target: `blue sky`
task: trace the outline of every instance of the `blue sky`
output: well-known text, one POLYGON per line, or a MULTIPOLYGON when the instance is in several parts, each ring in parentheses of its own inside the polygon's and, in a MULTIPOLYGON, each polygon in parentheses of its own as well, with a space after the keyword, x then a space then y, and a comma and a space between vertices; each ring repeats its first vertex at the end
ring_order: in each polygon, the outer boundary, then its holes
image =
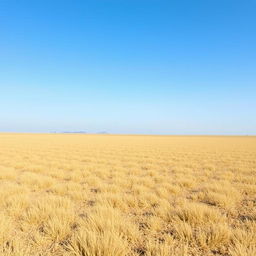
POLYGON ((214 0, 177 1, 145 0, 101 0, 85 1, 49 0, 29 1, 0 0, 0 131, 22 132, 85 131, 90 132, 107 131, 111 133, 176 134, 256 134, 256 0, 214 0))

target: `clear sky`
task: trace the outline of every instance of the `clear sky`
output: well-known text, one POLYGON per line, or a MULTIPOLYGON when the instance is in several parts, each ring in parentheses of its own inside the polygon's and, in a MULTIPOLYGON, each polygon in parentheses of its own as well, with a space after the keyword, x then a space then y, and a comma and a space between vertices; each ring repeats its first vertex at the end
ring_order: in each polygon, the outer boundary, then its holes
POLYGON ((25 132, 80 131, 94 132, 105 131, 112 133, 175 134, 256 134, 256 0, 178 0, 174 1, 148 0, 36 0, 0 0, 0 131, 25 132))

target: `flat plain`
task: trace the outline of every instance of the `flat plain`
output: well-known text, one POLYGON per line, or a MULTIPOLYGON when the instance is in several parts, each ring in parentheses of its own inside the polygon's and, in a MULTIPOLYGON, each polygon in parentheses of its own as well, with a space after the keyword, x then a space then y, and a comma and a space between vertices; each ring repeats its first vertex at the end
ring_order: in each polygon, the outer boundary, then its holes
POLYGON ((61 134, 13 134, 1 133, 0 138, 0 255, 9 256, 122 256, 155 256, 206 256, 210 255, 235 256, 256 256, 256 137, 208 136, 145 136, 111 135, 61 134))

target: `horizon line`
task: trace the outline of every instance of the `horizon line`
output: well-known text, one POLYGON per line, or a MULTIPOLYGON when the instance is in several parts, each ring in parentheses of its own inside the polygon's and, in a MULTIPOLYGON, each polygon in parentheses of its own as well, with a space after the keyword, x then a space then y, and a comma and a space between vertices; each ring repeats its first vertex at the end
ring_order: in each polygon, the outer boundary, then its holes
POLYGON ((0 134, 43 134, 48 135, 52 134, 59 135, 57 134, 68 135, 100 135, 105 136, 109 135, 116 136, 114 135, 133 136, 209 136, 218 137, 216 136, 225 137, 235 137, 233 136, 240 137, 255 137, 256 135, 256 134, 171 134, 149 133, 113 133, 105 132, 107 133, 97 132, 99 133, 85 132, 13 132, 11 131, 5 132, 0 131, 0 134))

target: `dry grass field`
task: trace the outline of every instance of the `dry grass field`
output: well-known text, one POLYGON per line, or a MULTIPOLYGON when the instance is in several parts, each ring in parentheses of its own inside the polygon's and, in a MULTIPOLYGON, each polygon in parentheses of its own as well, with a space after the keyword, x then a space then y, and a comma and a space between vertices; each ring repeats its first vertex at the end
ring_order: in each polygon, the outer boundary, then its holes
POLYGON ((174 136, 128 136, 106 135, 56 134, 0 134, 0 255, 9 256, 68 256, 155 256, 203 256, 212 255, 235 256, 256 256, 256 137, 174 136))

